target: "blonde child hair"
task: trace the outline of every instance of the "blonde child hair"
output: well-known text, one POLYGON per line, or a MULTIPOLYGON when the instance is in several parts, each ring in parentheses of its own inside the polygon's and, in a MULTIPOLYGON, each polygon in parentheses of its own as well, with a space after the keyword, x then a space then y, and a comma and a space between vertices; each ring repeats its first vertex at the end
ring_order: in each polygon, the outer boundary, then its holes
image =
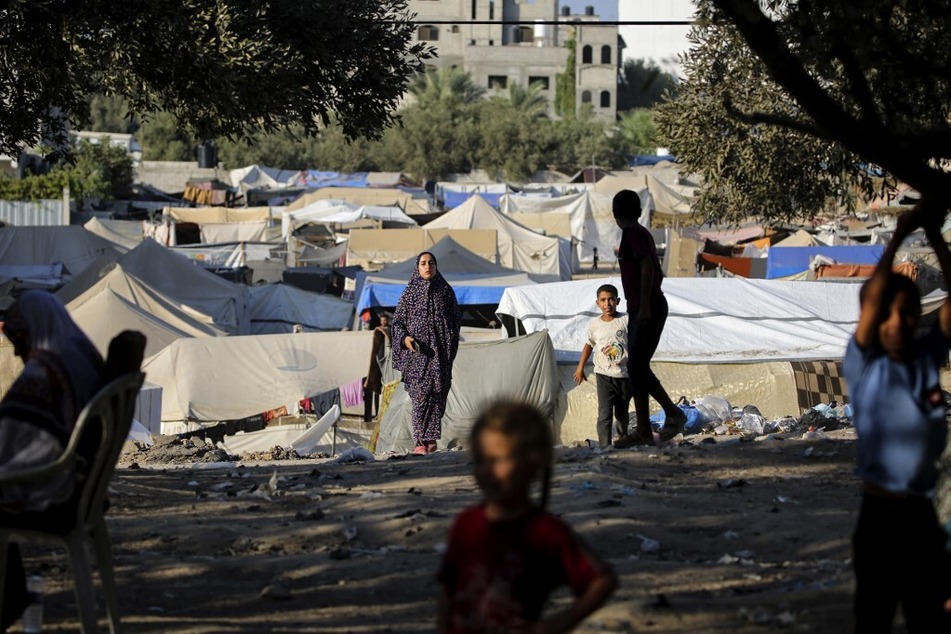
POLYGON ((554 441, 549 422, 542 412, 535 406, 526 402, 510 400, 502 400, 488 406, 477 419, 471 430, 470 443, 473 452, 479 452, 479 437, 486 430, 495 431, 513 440, 515 445, 515 454, 529 466, 534 477, 540 476, 541 494, 538 506, 543 510, 547 508, 552 470, 554 441))

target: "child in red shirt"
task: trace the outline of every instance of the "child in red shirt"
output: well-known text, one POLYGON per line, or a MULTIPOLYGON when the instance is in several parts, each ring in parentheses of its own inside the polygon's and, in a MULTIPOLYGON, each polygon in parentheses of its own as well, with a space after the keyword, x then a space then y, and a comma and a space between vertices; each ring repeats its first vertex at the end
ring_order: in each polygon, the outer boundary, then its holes
POLYGON ((590 553, 572 530, 559 519, 545 511, 551 472, 553 440, 548 422, 538 409, 525 403, 503 402, 488 408, 475 423, 470 438, 476 480, 485 497, 483 502, 460 513, 451 530, 448 548, 437 577, 443 588, 439 612, 438 632, 447 633, 532 631, 549 633, 570 631, 603 604, 616 586, 616 576, 609 566, 590 553), (542 612, 549 595, 561 585, 568 585, 577 599, 569 608, 542 619, 542 612), (541 502, 536 505, 530 498, 530 488, 536 477, 542 480, 541 502))

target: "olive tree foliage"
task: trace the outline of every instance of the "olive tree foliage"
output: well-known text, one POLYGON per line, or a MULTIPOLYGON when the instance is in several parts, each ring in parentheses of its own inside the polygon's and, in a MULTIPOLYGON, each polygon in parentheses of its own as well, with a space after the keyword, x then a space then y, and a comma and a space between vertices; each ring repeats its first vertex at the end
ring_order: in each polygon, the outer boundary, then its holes
MULTIPOLYGON (((661 144, 668 147, 679 159, 685 170, 703 177, 695 212, 710 220, 733 224, 751 216, 779 222, 844 208, 854 209, 857 193, 870 194, 875 182, 859 156, 834 139, 811 134, 803 127, 809 124, 808 115, 771 77, 765 64, 750 50, 738 29, 710 0, 701 0, 697 7, 696 22, 689 35, 690 48, 683 60, 685 80, 680 86, 677 97, 658 107, 656 116, 661 144), (774 123, 781 120, 798 123, 787 126, 774 123)), ((786 2, 775 2, 772 13, 779 19, 791 10, 786 2)))
POLYGON ((258 132, 277 132, 295 124, 312 137, 334 116, 347 138, 378 138, 395 120, 395 110, 411 76, 419 72, 434 53, 428 45, 410 42, 415 28, 405 0, 273 0, 264 4, 239 0, 147 0, 56 2, 49 0, 13 0, 0 9, 0 151, 16 154, 21 146, 45 142, 56 149, 65 143, 68 126, 78 127, 89 118, 89 98, 98 92, 123 98, 133 116, 145 121, 156 112, 168 112, 180 126, 198 139, 243 138, 258 132))
POLYGON ((951 0, 867 0, 861 3, 838 0, 791 1, 713 0, 718 11, 708 13, 713 21, 724 15, 759 59, 772 81, 781 86, 792 107, 778 109, 734 100, 730 107, 731 115, 750 124, 796 131, 809 138, 843 147, 918 190, 926 201, 930 199, 941 212, 951 204, 951 174, 944 168, 951 157, 951 62, 951 0))

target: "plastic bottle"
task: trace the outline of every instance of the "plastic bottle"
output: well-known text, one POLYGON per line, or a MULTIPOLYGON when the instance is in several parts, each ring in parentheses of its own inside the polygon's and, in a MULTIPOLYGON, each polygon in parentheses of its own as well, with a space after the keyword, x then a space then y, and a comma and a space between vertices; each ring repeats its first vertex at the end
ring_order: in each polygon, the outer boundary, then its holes
POLYGON ((30 600, 29 604, 22 616, 21 623, 23 634, 38 634, 42 632, 43 609, 43 578, 38 574, 34 574, 29 577, 27 581, 27 589, 30 600))

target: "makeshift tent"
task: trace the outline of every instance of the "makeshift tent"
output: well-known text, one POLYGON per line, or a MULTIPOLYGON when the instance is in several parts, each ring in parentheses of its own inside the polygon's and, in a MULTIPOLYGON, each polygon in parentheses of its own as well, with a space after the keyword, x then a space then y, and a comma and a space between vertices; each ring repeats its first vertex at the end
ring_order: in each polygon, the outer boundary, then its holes
POLYGON ((181 422, 207 423, 245 418, 314 396, 350 383, 366 375, 373 340, 368 332, 335 332, 240 336, 223 338, 179 339, 156 355, 145 360, 143 367, 148 381, 163 388, 162 422, 181 422))
POLYGON ((349 326, 353 315, 353 303, 330 295, 314 293, 286 284, 277 283, 250 287, 250 313, 252 334, 292 333, 295 326, 300 326, 304 332, 327 331, 338 331, 349 326))
POLYGON ((876 264, 880 258, 884 249, 883 245, 806 246, 796 247, 774 246, 769 249, 766 268, 766 278, 771 279, 780 278, 799 274, 809 269, 811 260, 817 256, 822 256, 833 263, 842 264, 876 264))
MULTIPOLYGON (((461 305, 484 304, 496 305, 507 287, 535 283, 528 274, 503 267, 492 263, 465 248, 451 237, 446 236, 430 249, 437 261, 439 271, 451 285, 461 305)), ((396 305, 416 266, 416 256, 402 262, 389 265, 375 273, 358 272, 355 296, 357 314, 368 308, 379 306, 392 307, 396 305)))
POLYGON ((551 279, 570 279, 572 271, 571 242, 555 236, 545 236, 538 234, 495 209, 481 198, 477 196, 470 198, 463 204, 425 225, 424 229, 494 229, 497 233, 497 243, 498 263, 509 268, 534 274, 547 276, 551 279))
POLYGON ((209 327, 197 327, 194 320, 180 313, 176 315, 168 311, 164 311, 163 318, 149 312, 124 297, 116 291, 106 287, 87 298, 83 296, 66 306, 73 319, 87 335, 104 357, 107 355, 109 344, 116 335, 125 330, 134 330, 143 333, 146 337, 145 355, 150 356, 156 354, 172 342, 184 337, 207 336, 222 334, 209 327))
POLYGON ((94 272, 92 265, 82 277, 74 279, 57 292, 57 296, 69 309, 77 309, 101 294, 106 292, 117 295, 126 300, 147 314, 153 316, 188 336, 196 337, 207 336, 223 336, 225 332, 215 327, 211 317, 184 304, 151 287, 116 263, 106 263, 104 267, 94 272))
MULTIPOLYGON (((743 363, 790 360, 798 361, 840 359, 859 318, 857 286, 837 283, 817 282, 806 283, 736 278, 666 278, 662 285, 669 304, 669 317, 654 360, 684 363, 743 363)), ((601 284, 610 283, 622 290, 621 279, 615 277, 509 288, 503 294, 497 313, 519 319, 528 333, 546 329, 551 336, 559 361, 578 361, 590 319, 600 314, 595 305, 596 290, 601 284)), ((622 299, 619 306, 621 312, 626 311, 626 302, 622 299)))
POLYGON ((243 168, 230 170, 229 179, 233 187, 246 191, 253 189, 281 189, 297 185, 298 170, 285 170, 252 164, 243 168))
POLYGON ((210 245, 239 242, 268 242, 271 236, 268 231, 270 223, 267 219, 255 221, 226 223, 204 223, 200 225, 200 235, 202 244, 210 245))
MULTIPOLYGON (((505 195, 500 200, 500 210, 525 226, 532 227, 552 228, 562 226, 544 218, 553 216, 567 218, 570 233, 566 234, 562 230, 550 232, 565 238, 571 239, 574 246, 575 259, 579 262, 593 262, 593 251, 596 247, 602 260, 610 257, 620 241, 621 232, 614 219, 612 209, 612 196, 597 192, 587 191, 582 193, 550 198, 544 198, 514 194, 505 195)), ((645 226, 649 226, 652 205, 650 196, 645 188, 638 189, 643 211, 638 222, 645 226)))
POLYGON ((497 263, 497 233, 495 229, 359 229, 351 231, 346 247, 347 264, 351 266, 359 265, 368 270, 378 270, 385 264, 405 261, 434 246, 439 240, 448 235, 467 249, 492 262, 497 263))
POLYGON ((199 224, 234 223, 268 221, 273 217, 270 207, 263 206, 246 208, 206 207, 198 208, 176 207, 165 207, 162 214, 178 221, 199 224))
POLYGON ((45 265, 62 263, 65 268, 65 274, 78 275, 90 264, 98 258, 105 258, 114 262, 122 254, 111 242, 86 230, 81 226, 38 226, 34 227, 0 227, 0 265, 45 265))
POLYGON ((135 248, 144 238, 142 221, 103 219, 94 217, 82 225, 86 230, 107 240, 123 253, 135 248))
POLYGON ((500 197, 510 191, 506 183, 468 183, 438 182, 435 190, 437 199, 442 199, 445 207, 450 210, 462 204, 472 196, 477 195, 494 207, 498 207, 500 197))
POLYGON ((225 280, 192 263, 185 257, 173 252, 153 241, 144 241, 138 247, 121 257, 118 262, 127 271, 153 288, 190 307, 213 318, 215 326, 231 334, 246 334, 250 332, 250 320, 248 314, 248 287, 225 280))
MULTIPOLYGON (((510 398, 532 403, 553 419, 559 398, 563 396, 557 373, 557 367, 550 339, 545 332, 537 332, 527 336, 497 341, 461 344, 453 368, 453 382, 442 423, 442 437, 439 445, 466 444, 472 424, 488 403, 501 398, 510 398)), ((411 422, 411 405, 401 383, 397 388, 381 422, 376 452, 412 450, 414 445, 411 422)))
POLYGON ((362 219, 368 219, 382 223, 395 223, 402 226, 417 226, 416 221, 409 217, 397 206, 359 206, 339 200, 325 199, 316 201, 306 207, 293 211, 284 211, 282 215, 282 234, 285 239, 298 227, 311 223, 334 224, 347 224, 356 222, 362 219))
POLYGON ((351 204, 377 206, 398 206, 409 215, 430 213, 430 206, 428 200, 414 198, 412 194, 398 189, 351 187, 325 187, 306 193, 285 207, 289 211, 296 211, 306 207, 317 200, 328 199, 343 200, 351 204))

